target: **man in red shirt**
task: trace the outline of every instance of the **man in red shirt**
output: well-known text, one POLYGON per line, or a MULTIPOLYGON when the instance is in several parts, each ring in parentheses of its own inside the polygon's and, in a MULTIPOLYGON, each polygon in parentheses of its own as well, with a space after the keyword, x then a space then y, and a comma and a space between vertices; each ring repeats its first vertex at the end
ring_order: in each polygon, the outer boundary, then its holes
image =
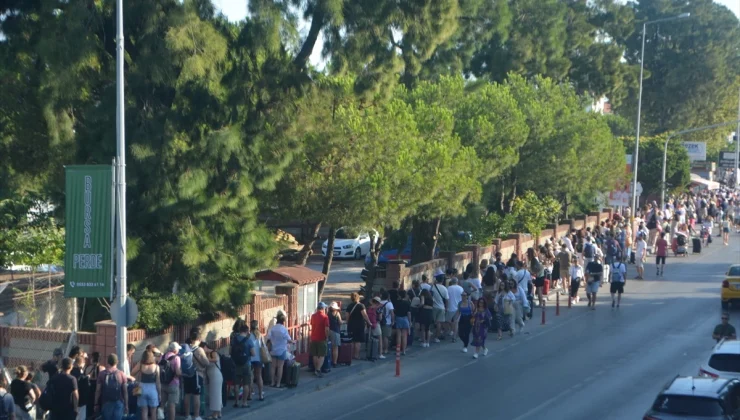
POLYGON ((329 333, 329 320, 325 311, 327 306, 324 302, 320 302, 315 313, 310 318, 311 328, 309 354, 313 359, 315 372, 315 376, 322 377, 321 369, 328 351, 327 340, 329 333))
POLYGON ((662 276, 665 264, 667 253, 668 244, 665 238, 666 232, 661 232, 659 238, 656 243, 656 264, 657 276, 662 276))

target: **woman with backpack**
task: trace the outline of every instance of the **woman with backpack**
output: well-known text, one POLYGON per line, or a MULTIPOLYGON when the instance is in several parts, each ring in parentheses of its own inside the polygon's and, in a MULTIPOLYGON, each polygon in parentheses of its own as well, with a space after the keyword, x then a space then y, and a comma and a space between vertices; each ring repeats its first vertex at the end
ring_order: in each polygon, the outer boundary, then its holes
POLYGON ((146 351, 142 354, 137 375, 137 387, 141 388, 137 400, 138 407, 140 411, 140 418, 143 420, 156 420, 157 417, 156 412, 161 399, 161 391, 160 370, 151 351, 146 351))

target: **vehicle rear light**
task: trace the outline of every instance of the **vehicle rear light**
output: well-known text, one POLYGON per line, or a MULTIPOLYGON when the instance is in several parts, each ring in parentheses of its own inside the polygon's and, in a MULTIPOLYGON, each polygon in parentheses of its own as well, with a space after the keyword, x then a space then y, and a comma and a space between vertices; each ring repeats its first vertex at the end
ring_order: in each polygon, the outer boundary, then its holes
POLYGON ((722 283, 722 288, 729 288, 729 282, 726 280, 725 279, 722 283))
POLYGON ((700 369, 699 372, 699 376, 709 377, 714 378, 719 378, 719 375, 717 375, 711 372, 707 371, 703 369, 700 369))

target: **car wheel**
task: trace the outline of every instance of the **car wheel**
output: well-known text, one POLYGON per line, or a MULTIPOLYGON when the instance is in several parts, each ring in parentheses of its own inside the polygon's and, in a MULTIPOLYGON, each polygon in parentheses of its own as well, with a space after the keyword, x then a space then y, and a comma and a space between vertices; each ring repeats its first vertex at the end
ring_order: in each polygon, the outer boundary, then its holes
POLYGON ((359 247, 355 249, 354 258, 356 259, 360 259, 362 257, 361 253, 361 249, 359 247))
POLYGON ((721 305, 722 310, 728 310, 729 308, 729 302, 723 301, 722 300, 721 305))

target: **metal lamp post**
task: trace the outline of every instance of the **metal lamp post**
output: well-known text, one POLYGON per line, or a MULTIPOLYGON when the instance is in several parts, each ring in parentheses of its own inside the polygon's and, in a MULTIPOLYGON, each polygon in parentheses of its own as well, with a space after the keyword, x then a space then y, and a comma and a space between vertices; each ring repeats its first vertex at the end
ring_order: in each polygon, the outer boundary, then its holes
POLYGON ((740 118, 736 121, 727 122, 690 129, 682 130, 668 135, 664 144, 664 149, 662 173, 661 192, 661 209, 665 209, 666 174, 667 160, 667 151, 668 145, 671 139, 679 136, 696 132, 708 130, 731 125, 740 124, 740 118))
POLYGON ((633 173, 632 196, 631 215, 633 219, 636 215, 637 205, 637 195, 636 190, 638 170, 639 145, 640 137, 641 110, 643 86, 644 62, 646 31, 647 25, 652 24, 680 19, 686 18, 690 17, 690 13, 684 13, 677 16, 654 20, 643 23, 642 36, 642 41, 640 65, 640 75, 638 99, 638 104, 636 130, 636 135, 635 148, 633 162, 633 173))

